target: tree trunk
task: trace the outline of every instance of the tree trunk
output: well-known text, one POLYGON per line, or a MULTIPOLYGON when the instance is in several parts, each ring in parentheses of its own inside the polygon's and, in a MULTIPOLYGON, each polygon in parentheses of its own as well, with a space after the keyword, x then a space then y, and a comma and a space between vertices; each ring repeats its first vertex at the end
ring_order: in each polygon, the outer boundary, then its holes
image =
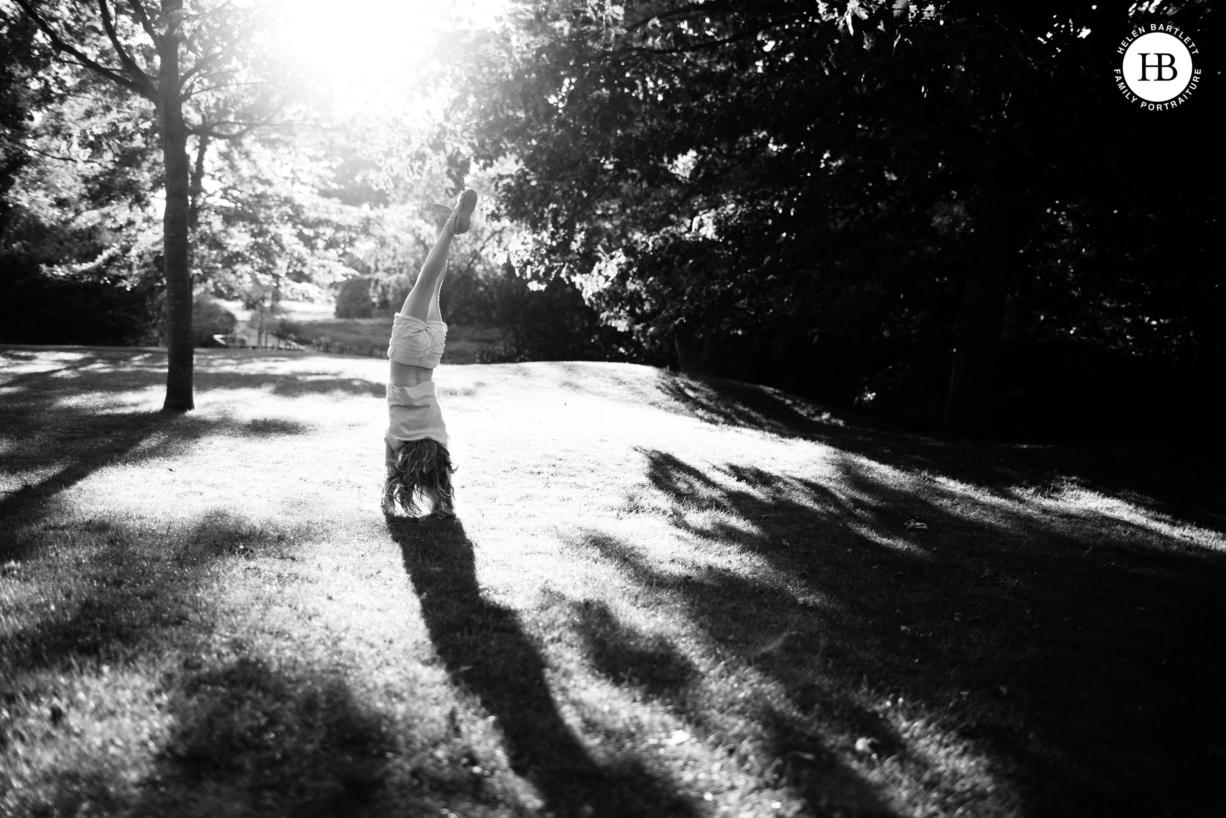
POLYGON ((204 166, 210 139, 207 134, 201 134, 198 139, 194 164, 191 172, 189 192, 190 197, 189 212, 189 228, 193 231, 198 227, 200 211, 202 206, 204 166))
POLYGON ((999 352, 1002 335, 1008 282, 1012 280, 1016 259, 1018 230, 1010 189, 1002 174, 989 172, 979 193, 967 267, 964 300, 958 340, 943 419, 943 431, 949 434, 975 436, 986 434, 995 428, 999 385, 999 352))
MULTIPOLYGON (((189 205, 190 167, 187 152, 187 131, 182 112, 179 71, 179 36, 176 22, 171 22, 161 44, 160 53, 158 108, 161 131, 165 177, 164 250, 164 272, 166 284, 166 326, 168 361, 167 388, 163 411, 184 412, 194 408, 193 390, 192 291, 189 256, 189 205)), ((162 7, 172 21, 176 19, 181 2, 166 0, 162 7)))

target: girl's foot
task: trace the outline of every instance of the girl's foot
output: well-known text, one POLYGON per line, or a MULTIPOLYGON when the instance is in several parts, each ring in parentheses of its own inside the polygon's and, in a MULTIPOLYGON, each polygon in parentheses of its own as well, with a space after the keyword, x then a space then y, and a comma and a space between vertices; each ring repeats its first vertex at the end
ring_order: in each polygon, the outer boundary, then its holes
POLYGON ((452 209, 450 206, 435 203, 428 206, 430 216, 438 228, 442 228, 452 213, 452 209))
POLYGON ((458 203, 452 214, 454 221, 454 233, 458 235, 467 232, 471 225, 471 217, 475 209, 478 197, 475 191, 471 189, 467 189, 460 195, 458 203))

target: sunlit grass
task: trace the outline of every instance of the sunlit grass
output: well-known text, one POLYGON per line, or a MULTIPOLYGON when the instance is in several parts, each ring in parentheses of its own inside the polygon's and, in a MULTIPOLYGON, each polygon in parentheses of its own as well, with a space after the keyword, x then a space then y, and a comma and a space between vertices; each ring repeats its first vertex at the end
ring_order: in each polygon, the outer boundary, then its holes
POLYGON ((386 363, 374 359, 227 351, 197 353, 197 411, 181 417, 160 415, 165 360, 157 351, 0 349, 0 814, 250 815, 983 815, 1210 814, 1223 718, 1196 704, 1213 696, 1214 629, 1223 619, 1222 506, 1152 489, 1145 476, 1204 454, 1147 452, 1134 473, 1084 464, 1128 462, 1133 450, 1067 453, 951 444, 883 432, 774 391, 690 379, 634 365, 557 363, 441 367, 436 375, 457 462, 458 522, 385 520, 378 511, 386 363))

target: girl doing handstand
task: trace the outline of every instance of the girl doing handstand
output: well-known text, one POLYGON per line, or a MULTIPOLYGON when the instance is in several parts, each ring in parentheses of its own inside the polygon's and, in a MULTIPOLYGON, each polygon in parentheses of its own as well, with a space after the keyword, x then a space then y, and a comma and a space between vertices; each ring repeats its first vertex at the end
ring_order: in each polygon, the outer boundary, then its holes
POLYGON ((402 308, 395 317, 389 345, 390 378, 386 388, 390 424, 385 435, 385 460, 387 471, 382 501, 384 514, 396 514, 398 509, 413 515, 421 514, 427 504, 435 515, 454 516, 454 497, 451 479, 454 469, 447 446, 448 440, 432 377, 443 353, 447 329, 440 312, 439 295, 446 272, 447 257, 453 236, 467 232, 477 200, 475 191, 465 190, 449 214, 445 206, 438 206, 446 216, 439 229, 435 241, 402 308))

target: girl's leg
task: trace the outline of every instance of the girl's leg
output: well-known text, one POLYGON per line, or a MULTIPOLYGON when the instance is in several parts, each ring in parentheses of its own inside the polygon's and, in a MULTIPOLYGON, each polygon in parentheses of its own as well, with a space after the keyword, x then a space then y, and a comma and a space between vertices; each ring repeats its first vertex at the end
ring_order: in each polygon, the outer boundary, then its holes
POLYGON ((454 236, 454 213, 443 225, 439 231, 435 243, 421 269, 415 282, 400 311, 404 315, 416 318, 422 321, 441 320, 438 304, 439 293, 446 270, 446 262, 451 242, 454 236))
MULTIPOLYGON (((441 289, 447 273, 447 267, 444 263, 444 268, 437 278, 434 285, 432 296, 430 301, 427 322, 442 321, 440 305, 440 297, 441 289)), ((447 231, 449 224, 454 230, 454 219, 449 216, 439 228, 438 236, 441 236, 445 229, 447 231)))
MULTIPOLYGON (((467 232, 470 226, 470 220, 477 202, 477 194, 471 188, 462 193, 456 207, 443 220, 436 238, 436 242, 421 270, 415 283, 400 313, 426 321, 442 321, 439 304, 439 296, 446 271, 447 254, 452 240, 456 234, 467 232)), ((437 206, 443 213, 447 212, 445 206, 437 206)))

